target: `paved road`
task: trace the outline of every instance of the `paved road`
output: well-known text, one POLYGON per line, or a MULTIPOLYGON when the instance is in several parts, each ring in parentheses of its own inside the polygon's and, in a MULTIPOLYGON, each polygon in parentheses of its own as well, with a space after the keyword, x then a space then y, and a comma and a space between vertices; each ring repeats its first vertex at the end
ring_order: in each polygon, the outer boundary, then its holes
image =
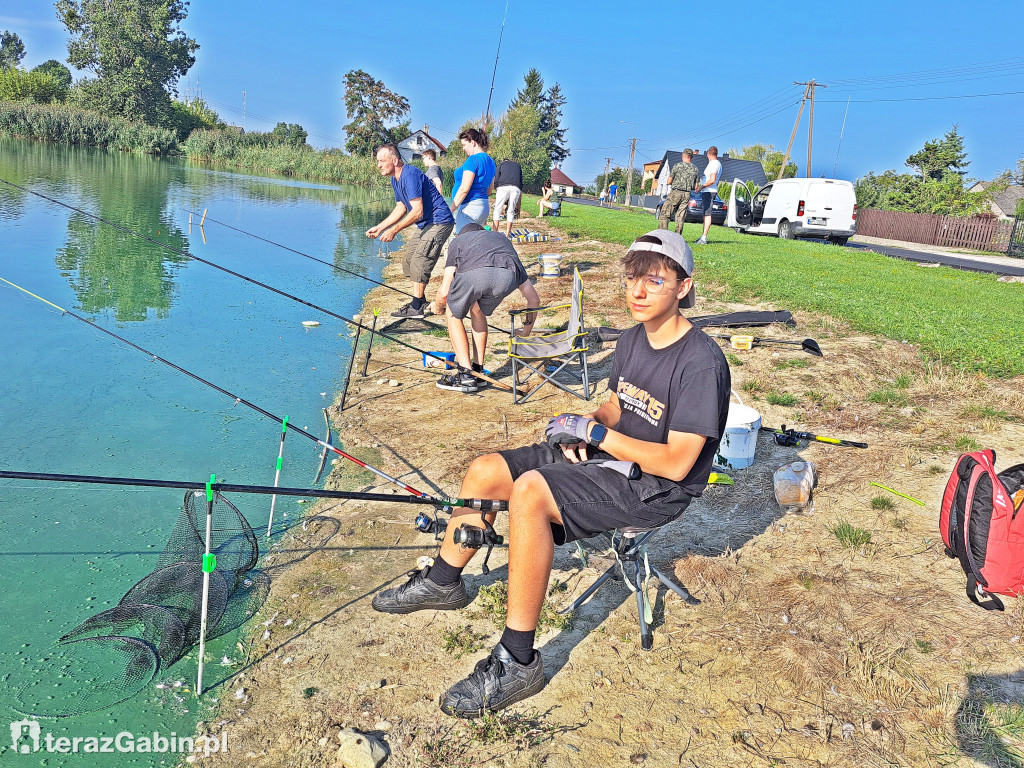
MULTIPOLYGON (((995 274, 1001 276, 1024 277, 1024 261, 1018 266, 987 261, 983 256, 958 255, 886 245, 849 242, 846 247, 851 249, 872 251, 911 262, 933 264, 937 263, 946 266, 970 271, 995 274)), ((580 198, 565 198, 566 202, 597 206, 599 201, 580 198)), ((621 208, 624 206, 616 205, 610 207, 621 208)), ((813 241, 824 243, 824 239, 813 241)))

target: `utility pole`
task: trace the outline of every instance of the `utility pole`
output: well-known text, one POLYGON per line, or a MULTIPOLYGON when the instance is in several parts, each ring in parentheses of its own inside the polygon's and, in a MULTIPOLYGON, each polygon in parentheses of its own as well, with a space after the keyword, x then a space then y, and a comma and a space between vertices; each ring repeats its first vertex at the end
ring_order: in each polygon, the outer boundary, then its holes
POLYGON ((244 89, 242 92, 242 101, 243 113, 242 128, 244 134, 245 128, 246 103, 246 92, 244 89))
POLYGON ((631 148, 629 168, 629 174, 627 178, 626 201, 627 208, 631 206, 631 188, 633 173, 635 150, 637 140, 636 135, 636 124, 629 121, 620 120, 619 122, 634 125, 634 135, 631 141, 631 148))
POLYGON ((809 179, 811 172, 811 166, 813 135, 813 117, 815 90, 818 86, 826 89, 827 85, 818 83, 813 79, 808 82, 793 82, 797 85, 805 85, 805 90, 787 149, 777 178, 781 179, 789 159, 792 146, 799 124, 805 103, 809 100, 810 104, 808 140, 808 150, 806 175, 809 179))
POLYGON ((604 175, 604 184, 603 189, 607 191, 608 185, 608 179, 610 168, 611 158, 606 156, 606 167, 604 175))

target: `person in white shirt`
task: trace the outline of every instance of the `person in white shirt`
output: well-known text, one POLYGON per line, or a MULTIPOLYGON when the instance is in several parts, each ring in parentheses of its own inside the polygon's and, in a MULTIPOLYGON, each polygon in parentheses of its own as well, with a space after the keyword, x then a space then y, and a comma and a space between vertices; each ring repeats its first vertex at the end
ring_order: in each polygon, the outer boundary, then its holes
POLYGON ((694 244, 707 244, 707 236, 710 229, 712 219, 711 214, 714 199, 717 193, 719 183, 722 172, 722 166, 719 160, 717 147, 711 145, 706 152, 708 160, 701 182, 696 189, 700 193, 704 219, 703 235, 694 244))

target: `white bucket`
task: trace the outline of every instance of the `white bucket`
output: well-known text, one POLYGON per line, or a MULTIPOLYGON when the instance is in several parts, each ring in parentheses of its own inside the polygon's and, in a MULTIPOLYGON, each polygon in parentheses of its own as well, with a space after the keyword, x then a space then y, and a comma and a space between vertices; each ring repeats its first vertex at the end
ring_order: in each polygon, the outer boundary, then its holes
POLYGON ((758 433, 761 425, 761 416, 756 410, 741 403, 730 403, 725 431, 716 454, 716 462, 732 469, 741 469, 751 466, 753 462, 758 433))
POLYGON ((559 277, 561 273, 560 266, 562 259, 562 254, 549 254, 540 254, 538 257, 541 267, 540 277, 559 277))

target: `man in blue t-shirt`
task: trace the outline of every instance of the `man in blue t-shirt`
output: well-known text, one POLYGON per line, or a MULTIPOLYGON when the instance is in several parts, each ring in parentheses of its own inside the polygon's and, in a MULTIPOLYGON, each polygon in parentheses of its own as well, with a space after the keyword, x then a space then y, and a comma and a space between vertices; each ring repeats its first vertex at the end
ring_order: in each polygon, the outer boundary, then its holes
POLYGON ((395 208, 382 222, 366 231, 366 236, 390 243, 396 234, 411 227, 403 252, 403 273, 414 282, 414 299, 391 315, 400 318, 425 318, 427 305, 425 290, 432 271, 454 226, 454 219, 444 199, 430 179, 416 167, 404 164, 398 149, 394 144, 383 144, 376 154, 378 168, 381 174, 390 178, 396 202, 395 208))

